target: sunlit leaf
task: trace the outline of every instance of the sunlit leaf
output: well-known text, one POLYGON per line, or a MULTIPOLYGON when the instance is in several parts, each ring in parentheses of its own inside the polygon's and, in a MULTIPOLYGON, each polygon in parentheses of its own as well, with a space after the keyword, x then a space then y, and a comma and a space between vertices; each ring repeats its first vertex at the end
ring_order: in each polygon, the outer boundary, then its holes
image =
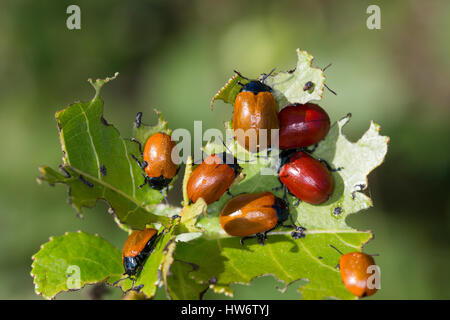
POLYGON ((50 241, 42 245, 40 250, 33 256, 33 260, 31 274, 34 279, 35 289, 36 293, 41 295, 45 298, 50 299, 54 298, 56 294, 62 291, 77 290, 88 284, 90 284, 106 281, 111 284, 122 276, 124 271, 121 261, 121 252, 111 244, 98 236, 81 232, 76 232, 50 238, 50 241))

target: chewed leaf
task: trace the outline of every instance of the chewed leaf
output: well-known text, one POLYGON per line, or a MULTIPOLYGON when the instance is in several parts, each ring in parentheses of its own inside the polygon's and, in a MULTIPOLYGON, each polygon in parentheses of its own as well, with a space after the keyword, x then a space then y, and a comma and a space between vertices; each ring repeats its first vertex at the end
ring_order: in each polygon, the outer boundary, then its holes
POLYGON ((54 298, 56 294, 62 291, 77 290, 88 284, 92 284, 105 281, 111 284, 122 276, 123 270, 120 251, 111 244, 98 236, 81 232, 67 233, 65 235, 51 238, 50 241, 42 245, 40 251, 33 256, 32 270, 31 274, 34 279, 35 289, 36 293, 41 295, 45 298, 50 299, 54 298))
POLYGON ((143 113, 141 112, 137 114, 133 129, 133 138, 140 142, 143 149, 145 143, 150 136, 159 132, 165 133, 170 135, 171 131, 168 127, 167 121, 163 117, 160 111, 155 109, 154 110, 158 117, 158 122, 154 125, 147 125, 142 122, 143 118, 143 113))
POLYGON ((324 91, 325 77, 321 69, 312 67, 311 64, 314 57, 306 51, 298 49, 297 50, 298 59, 296 68, 290 71, 277 73, 268 77, 265 81, 266 84, 273 88, 273 94, 280 108, 289 103, 306 103, 313 100, 320 100, 324 91))
MULTIPOLYGON (((157 222, 167 225, 168 219, 164 209, 157 212, 155 205, 161 202, 163 196, 158 190, 152 190, 147 184, 143 188, 139 188, 143 181, 142 171, 131 155, 140 156, 138 144, 127 139, 122 138, 117 130, 111 125, 107 123, 103 116, 103 104, 99 97, 100 86, 107 81, 92 82, 96 90, 96 96, 90 102, 79 102, 71 105, 56 114, 63 154, 63 165, 60 173, 46 166, 40 168, 42 175, 40 179, 51 184, 62 183, 69 185, 69 200, 80 215, 83 207, 94 207, 99 199, 106 201, 110 208, 110 212, 115 214, 122 223, 127 224, 136 229, 143 229, 146 224, 157 222)), ((155 128, 145 129, 146 134, 151 130, 163 130, 167 124, 160 119, 155 128)), ((144 133, 138 130, 139 135, 144 133)))
POLYGON ((195 225, 199 216, 206 211, 207 206, 205 202, 201 197, 195 203, 185 207, 184 208, 181 213, 181 221, 180 230, 183 230, 183 232, 202 232, 203 230, 195 225))
POLYGON ((208 285, 196 283, 193 279, 190 278, 190 271, 196 270, 197 266, 179 260, 175 260, 173 256, 176 248, 176 243, 173 238, 166 246, 166 257, 162 265, 162 273, 167 296, 171 299, 179 300, 194 299, 200 299, 202 294, 208 286, 208 285))
MULTIPOLYGON (((306 51, 297 49, 298 60, 295 69, 289 71, 276 73, 267 76, 263 74, 259 79, 272 88, 274 97, 280 109, 289 103, 306 103, 313 100, 321 100, 325 85, 325 77, 323 71, 319 68, 312 67, 313 56, 306 51)), ((215 100, 222 100, 227 103, 234 104, 236 97, 239 93, 242 87, 239 83, 245 84, 249 81, 235 73, 211 100, 211 109, 215 100)))
POLYGON ((248 80, 235 73, 227 82, 217 93, 213 98, 211 102, 211 109, 213 109, 213 105, 216 99, 217 100, 222 100, 227 103, 234 104, 236 97, 240 91, 242 87, 239 83, 240 83, 244 84, 248 82, 248 80))
POLYGON ((196 269, 191 265, 183 261, 175 260, 170 268, 170 272, 165 283, 167 293, 170 298, 174 300, 196 300, 201 299, 202 295, 206 290, 208 288, 209 284, 198 283, 194 280, 190 278, 192 271, 196 269))
MULTIPOLYGON (((309 229, 351 229, 344 220, 348 215, 370 207, 372 203, 370 198, 359 191, 367 188, 367 175, 374 169, 382 163, 387 152, 388 137, 379 135, 379 126, 372 122, 369 128, 360 140, 354 143, 350 142, 342 132, 343 126, 349 122, 350 114, 342 119, 334 123, 325 139, 321 141, 312 156, 318 159, 322 159, 329 163, 332 168, 342 168, 337 172, 333 172, 335 187, 331 198, 325 203, 318 205, 313 205, 303 202, 296 207, 296 198, 288 196, 291 212, 297 223, 309 229)), ((277 162, 276 151, 272 151, 273 157, 267 160, 259 157, 258 162, 239 163, 244 168, 245 179, 230 189, 231 194, 248 193, 266 191, 271 191, 279 197, 283 198, 283 191, 271 190, 280 187, 277 168, 272 165, 277 162)), ((198 225, 206 229, 209 236, 213 238, 226 236, 218 224, 217 213, 229 199, 229 195, 224 195, 216 202, 207 207, 208 216, 199 219, 198 225)), ((248 152, 237 144, 228 145, 228 150, 237 150, 236 156, 240 159, 248 158, 248 152)), ((210 143, 204 149, 209 153, 224 150, 222 144, 210 143)), ((250 160, 256 161, 254 157, 250 160)))
MULTIPOLYGON (((299 206, 295 207, 296 199, 292 196, 288 196, 290 211, 295 223, 307 229, 305 238, 293 240, 290 234, 292 230, 280 227, 269 234, 265 245, 261 246, 254 240, 249 240, 243 247, 239 243, 239 238, 230 236, 224 232, 219 223, 219 211, 230 198, 226 194, 217 201, 207 207, 208 215, 199 217, 196 226, 205 230, 204 235, 187 243, 179 243, 174 257, 198 264, 199 270, 191 273, 197 282, 202 283, 214 276, 218 281, 214 286, 214 290, 232 294, 231 283, 249 283, 254 278, 262 275, 271 274, 287 285, 301 279, 309 282, 299 289, 305 299, 321 299, 329 297, 345 299, 354 298, 345 288, 335 267, 339 260, 339 256, 329 245, 333 245, 343 252, 360 251, 363 245, 372 238, 372 232, 355 230, 346 224, 345 217, 373 205, 366 195, 358 192, 361 184, 367 185, 367 175, 383 161, 387 150, 388 137, 379 135, 379 126, 373 123, 360 140, 355 143, 349 142, 342 132, 342 127, 350 120, 348 116, 333 124, 326 138, 321 142, 312 156, 326 160, 333 167, 344 167, 339 171, 333 173, 335 184, 334 192, 328 201, 320 205, 312 205, 302 202, 299 206), (210 257, 206 260, 199 257, 210 257)), ((273 190, 280 186, 277 169, 273 164, 278 162, 276 157, 277 153, 274 149, 269 159, 255 157, 233 141, 226 148, 219 143, 208 143, 203 150, 208 153, 217 153, 227 150, 234 150, 236 158, 249 160, 251 162, 241 162, 245 179, 230 189, 231 194, 252 193, 266 191, 272 191, 278 198, 283 198, 283 191, 273 190)))
POLYGON ((207 283, 211 278, 215 278, 214 291, 232 296, 233 292, 229 285, 233 283, 249 284, 255 277, 269 274, 274 276, 286 285, 300 279, 308 280, 307 284, 300 288, 304 299, 321 299, 330 297, 344 299, 356 299, 353 295, 347 291, 342 282, 337 267, 340 255, 328 245, 334 245, 344 252, 359 251, 362 244, 366 242, 371 238, 371 234, 367 232, 359 232, 355 230, 351 232, 340 232, 308 233, 304 239, 294 240, 287 235, 281 234, 270 236, 265 246, 259 245, 256 240, 251 240, 242 247, 237 238, 226 238, 213 240, 197 239, 190 243, 179 243, 174 258, 192 262, 199 266, 197 270, 191 272, 192 277, 199 283, 207 283))
MULTIPOLYGON (((348 122, 351 115, 347 116, 333 124, 327 136, 319 145, 313 154, 315 158, 325 159, 333 168, 342 168, 337 172, 333 172, 335 188, 331 198, 326 202, 318 206, 302 202, 295 210, 296 222, 307 228, 322 229, 332 228, 341 229, 350 229, 345 220, 348 215, 372 207, 372 199, 360 192, 368 186, 367 178, 368 174, 382 163, 386 155, 389 137, 379 135, 379 126, 372 122, 365 134, 355 143, 350 142, 341 131, 348 122)), ((290 196, 291 204, 295 203, 295 199, 290 196)))

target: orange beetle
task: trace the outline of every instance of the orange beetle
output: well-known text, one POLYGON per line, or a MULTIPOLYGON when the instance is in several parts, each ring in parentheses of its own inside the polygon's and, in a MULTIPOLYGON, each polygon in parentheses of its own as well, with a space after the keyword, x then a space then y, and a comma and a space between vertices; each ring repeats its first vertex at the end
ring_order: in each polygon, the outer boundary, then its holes
POLYGON ((375 265, 375 262, 372 256, 366 254, 361 252, 352 252, 342 255, 339 262, 340 272, 342 280, 347 289, 353 294, 359 297, 364 297, 373 295, 378 290, 375 288, 368 288, 368 279, 371 275, 368 271, 369 266, 375 265))
MULTIPOLYGON (((141 168, 145 173, 145 179, 143 184, 138 187, 142 188, 147 182, 153 189, 161 190, 169 185, 172 180, 179 170, 179 166, 174 161, 174 157, 172 159, 172 152, 176 145, 176 144, 168 134, 159 132, 151 136, 146 142, 143 154, 143 163, 139 162, 133 155, 133 157, 141 168)), ((176 151, 173 155, 176 156, 176 151)))
POLYGON ((353 294, 359 297, 363 297, 370 296, 376 293, 377 287, 369 288, 368 282, 369 278, 372 274, 368 268, 371 266, 375 266, 375 262, 372 256, 361 252, 352 252, 344 254, 330 243, 330 247, 331 247, 341 254, 338 266, 339 266, 341 278, 348 291, 353 294))
POLYGON ((136 274, 138 269, 143 263, 153 250, 157 240, 159 238, 157 234, 157 229, 148 228, 143 230, 137 230, 130 234, 125 242, 122 253, 122 262, 125 269, 125 274, 131 276, 136 274))
POLYGON ((289 213, 286 203, 281 199, 276 197, 270 192, 262 192, 251 194, 241 194, 231 199, 225 204, 220 213, 219 220, 222 228, 228 235, 243 237, 240 244, 243 244, 243 240, 250 238, 257 237, 260 244, 264 244, 267 233, 283 222, 287 220, 289 213))
POLYGON ((219 154, 213 154, 207 157, 200 165, 195 168, 189 178, 187 185, 187 192, 190 203, 195 203, 199 198, 203 198, 208 205, 216 201, 228 190, 235 179, 240 173, 242 169, 239 165, 236 158, 232 155, 227 153, 223 153, 219 154))
POLYGON ((233 128, 235 132, 236 139, 240 145, 250 152, 256 152, 262 148, 259 135, 261 129, 267 129, 267 148, 271 147, 271 129, 278 129, 279 127, 276 102, 271 92, 271 88, 263 83, 263 81, 253 80, 243 86, 235 100, 233 118, 233 128), (253 132, 257 135, 253 137, 257 140, 252 142, 253 132))

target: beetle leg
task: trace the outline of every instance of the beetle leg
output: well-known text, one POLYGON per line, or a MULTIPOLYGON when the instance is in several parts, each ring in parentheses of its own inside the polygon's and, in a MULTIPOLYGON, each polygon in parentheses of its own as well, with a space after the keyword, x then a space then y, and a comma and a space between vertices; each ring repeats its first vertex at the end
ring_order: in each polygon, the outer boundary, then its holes
POLYGON ((142 116, 142 112, 138 112, 136 116, 135 123, 136 128, 139 128, 142 123, 141 120, 142 116))
POLYGON ((164 200, 167 206, 168 204, 169 206, 169 202, 167 198, 164 194, 164 191, 162 190, 160 190, 160 192, 163 196, 164 200))
POLYGON ((95 187, 94 186, 91 182, 87 180, 81 175, 79 175, 79 179, 85 184, 89 187, 91 188, 95 187))
POLYGON ((260 245, 264 245, 264 240, 268 239, 267 238, 267 232, 269 231, 267 231, 263 233, 256 234, 257 240, 258 238, 258 242, 260 245))
POLYGON ((284 188, 284 185, 280 185, 280 186, 273 188, 272 187, 272 191, 278 191, 284 188))
POLYGON ((305 236, 305 234, 306 228, 305 228, 301 226, 297 226, 293 220, 292 215, 289 215, 291 223, 291 225, 280 225, 281 227, 292 228, 295 230, 291 232, 291 235, 294 240, 302 238, 306 237, 305 236))
POLYGON ((71 178, 71 177, 70 173, 66 170, 64 166, 61 164, 60 166, 59 164, 59 169, 64 173, 66 178, 71 178))
POLYGON ((131 153, 132 158, 136 161, 139 167, 145 172, 145 168, 147 167, 148 163, 145 161, 142 162, 142 163, 132 154, 131 153))
POLYGON ((309 149, 305 147, 302 151, 306 152, 307 153, 312 154, 317 148, 319 144, 320 143, 316 143, 312 148, 313 149, 309 149))
POLYGON ((295 227, 295 231, 292 232, 291 235, 294 240, 300 239, 305 237, 306 236, 304 232, 306 229, 303 227, 293 226, 295 227))
POLYGON ((335 172, 339 171, 343 169, 343 167, 336 168, 332 168, 327 161, 321 158, 318 158, 317 160, 326 166, 329 171, 331 172, 335 172))
POLYGON ((127 290, 123 292, 126 293, 132 290, 134 290, 134 286, 136 279, 135 277, 132 278, 131 277, 125 278, 124 278, 120 280, 127 279, 132 279, 132 286, 127 290))
MULTIPOLYGON (((131 291, 132 290, 136 292, 138 292, 145 286, 142 284, 138 286, 137 287, 132 287, 131 291)), ((134 286, 134 284, 132 285, 134 286)))
POLYGON ((139 148, 140 154, 143 155, 142 146, 142 145, 137 139, 133 138, 131 138, 130 141, 137 143, 139 148))
POLYGON ((137 187, 140 189, 147 184, 148 180, 148 177, 146 176, 144 176, 144 182, 140 185, 137 187))
POLYGON ((113 283, 112 282, 112 286, 114 286, 118 283, 126 279, 129 279, 129 277, 125 277, 123 278, 122 278, 118 280, 113 283))
POLYGON ((243 245, 244 245, 244 241, 250 239, 257 237, 256 235, 251 235, 253 236, 246 236, 241 238, 240 240, 240 244, 243 245))
POLYGON ((352 193, 352 200, 355 200, 356 194, 356 192, 359 192, 363 190, 366 186, 365 184, 358 184, 354 186, 356 187, 360 190, 355 189, 352 193))

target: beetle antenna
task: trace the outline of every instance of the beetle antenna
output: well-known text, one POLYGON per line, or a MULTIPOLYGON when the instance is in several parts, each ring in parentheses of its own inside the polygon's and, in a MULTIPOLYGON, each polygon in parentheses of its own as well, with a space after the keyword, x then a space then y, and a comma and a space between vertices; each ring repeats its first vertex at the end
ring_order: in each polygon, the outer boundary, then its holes
POLYGON ((331 89, 325 84, 323 85, 332 93, 337 96, 337 93, 331 89))
POLYGON ((262 78, 261 82, 264 83, 264 82, 268 77, 272 75, 272 74, 276 69, 276 67, 275 67, 268 73, 270 74, 264 74, 264 76, 262 78))
POLYGON ((241 74, 241 73, 236 70, 233 70, 234 72, 235 73, 242 78, 247 80, 250 81, 250 79, 249 79, 241 74))
POLYGON ((330 247, 331 247, 336 250, 336 251, 342 255, 344 254, 338 249, 334 246, 330 244, 329 243, 330 247))
MULTIPOLYGON (((223 140, 219 135, 218 137, 221 141, 224 147, 228 150, 230 154, 234 156, 233 152, 229 149, 223 140)), ((244 159, 235 158, 239 161, 244 162, 254 162, 256 161, 246 160, 242 160, 244 159)))
POLYGON ((332 63, 330 63, 322 69, 323 72, 327 69, 332 66, 332 63))

